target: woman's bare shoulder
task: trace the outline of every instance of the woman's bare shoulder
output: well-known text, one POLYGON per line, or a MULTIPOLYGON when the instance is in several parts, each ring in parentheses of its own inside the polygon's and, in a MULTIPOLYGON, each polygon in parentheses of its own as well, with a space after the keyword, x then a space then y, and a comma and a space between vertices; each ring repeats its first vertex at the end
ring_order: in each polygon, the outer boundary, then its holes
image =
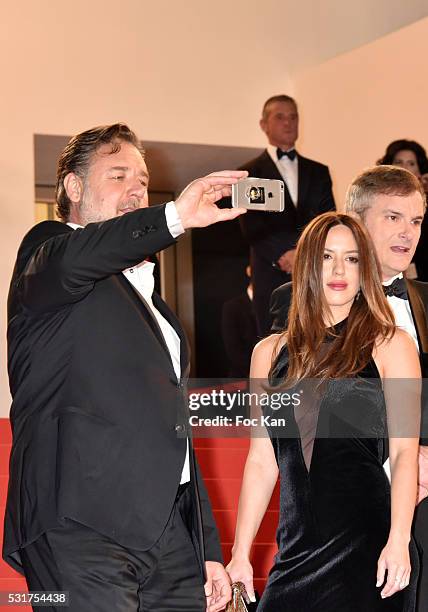
POLYGON ((414 341, 410 334, 406 331, 398 327, 397 326, 393 335, 389 338, 385 338, 379 337, 376 346, 376 350, 386 354, 390 351, 403 351, 417 352, 416 346, 414 341))
POLYGON ((286 341, 283 334, 272 334, 257 343, 253 350, 251 362, 251 371, 250 376, 253 378, 263 378, 267 377, 271 367, 272 362, 286 341))
POLYGON ((379 370, 383 372, 383 376, 388 377, 406 377, 419 376, 420 369, 418 353, 414 339, 404 329, 396 328, 395 332, 391 338, 386 339, 380 338, 376 345, 374 352, 374 358, 378 366, 379 370))

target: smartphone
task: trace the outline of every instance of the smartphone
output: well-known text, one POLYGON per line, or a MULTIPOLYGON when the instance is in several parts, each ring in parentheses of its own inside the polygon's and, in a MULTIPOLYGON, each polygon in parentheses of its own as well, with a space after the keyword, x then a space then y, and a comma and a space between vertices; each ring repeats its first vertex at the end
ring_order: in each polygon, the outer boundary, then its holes
POLYGON ((284 212, 284 184, 282 180, 257 178, 250 177, 240 180, 232 186, 232 206, 246 208, 250 210, 276 212, 284 212))

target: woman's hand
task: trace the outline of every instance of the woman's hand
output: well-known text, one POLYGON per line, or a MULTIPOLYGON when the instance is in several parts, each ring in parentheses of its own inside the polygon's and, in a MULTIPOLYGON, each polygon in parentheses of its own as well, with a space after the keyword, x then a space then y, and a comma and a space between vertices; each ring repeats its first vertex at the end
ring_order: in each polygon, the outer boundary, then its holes
POLYGON ((387 572, 387 580, 381 592, 381 597, 384 598, 391 596, 398 591, 408 586, 410 579, 411 568, 409 550, 409 539, 407 538, 390 536, 386 545, 382 551, 378 561, 377 578, 376 586, 379 587, 384 583, 386 570, 387 572))
POLYGON ((256 602, 253 581, 253 569, 248 557, 232 557, 232 559, 226 568, 232 582, 242 582, 246 589, 249 598, 251 602, 256 602))

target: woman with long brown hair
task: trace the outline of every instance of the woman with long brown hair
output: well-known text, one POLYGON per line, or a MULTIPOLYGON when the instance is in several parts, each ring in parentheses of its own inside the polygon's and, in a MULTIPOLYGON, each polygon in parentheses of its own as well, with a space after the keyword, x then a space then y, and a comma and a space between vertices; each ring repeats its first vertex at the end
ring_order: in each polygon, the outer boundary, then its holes
POLYGON ((233 554, 228 570, 232 580, 244 582, 249 595, 253 595, 253 577, 250 556, 251 546, 269 502, 279 473, 280 477, 280 509, 277 536, 278 550, 258 612, 410 612, 414 610, 417 557, 410 533, 416 497, 417 457, 420 411, 420 369, 417 351, 413 339, 394 325, 394 318, 382 290, 379 265, 370 239, 362 225, 352 217, 338 213, 325 213, 309 224, 299 240, 293 272, 293 294, 287 331, 264 339, 254 349, 251 367, 252 382, 265 390, 267 378, 271 389, 298 399, 278 410, 263 409, 261 420, 269 435, 253 435, 242 484, 233 554), (382 465, 389 452, 392 476, 391 487, 382 465))

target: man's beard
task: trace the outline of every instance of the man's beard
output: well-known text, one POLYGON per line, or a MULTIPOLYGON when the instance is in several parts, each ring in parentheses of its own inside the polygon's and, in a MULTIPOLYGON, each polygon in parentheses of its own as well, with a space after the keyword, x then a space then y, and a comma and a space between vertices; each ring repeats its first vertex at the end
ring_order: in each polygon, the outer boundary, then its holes
POLYGON ((99 223, 116 217, 120 215, 120 211, 126 208, 131 208, 135 210, 141 207, 141 202, 137 197, 133 196, 119 204, 114 215, 109 215, 108 213, 104 212, 102 208, 94 207, 92 194, 90 189, 87 185, 83 191, 81 203, 79 205, 79 210, 80 224, 85 226, 89 223, 99 223))
POLYGON ((92 194, 89 186, 84 186, 82 197, 82 199, 79 205, 79 214, 81 225, 85 226, 90 223, 105 221, 106 219, 103 215, 102 209, 94 209, 92 205, 92 194))

